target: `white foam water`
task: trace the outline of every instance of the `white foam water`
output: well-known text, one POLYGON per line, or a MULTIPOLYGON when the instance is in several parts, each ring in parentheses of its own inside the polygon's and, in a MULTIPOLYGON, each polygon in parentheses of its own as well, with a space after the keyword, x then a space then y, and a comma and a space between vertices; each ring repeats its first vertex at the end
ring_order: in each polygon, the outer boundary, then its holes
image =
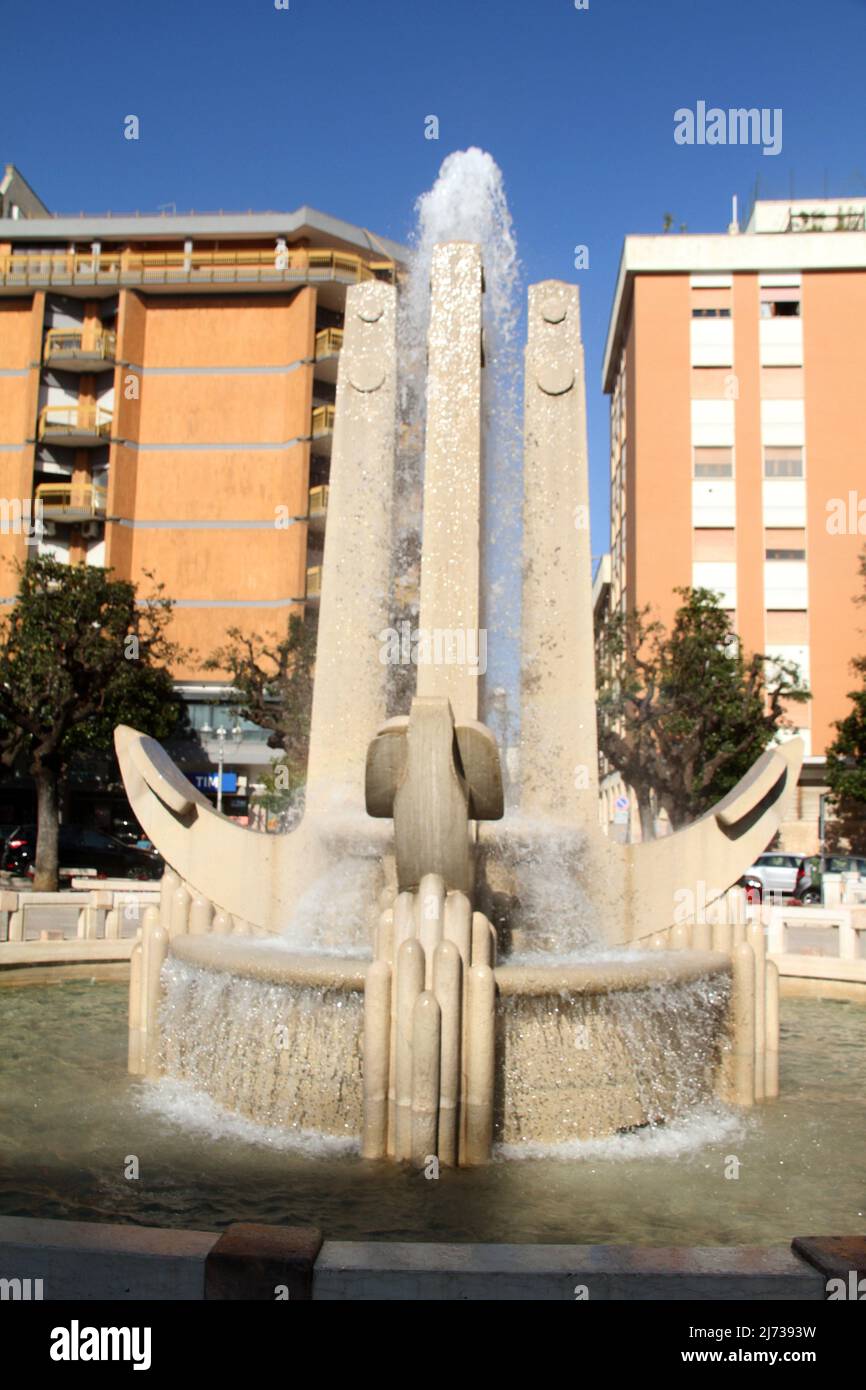
POLYGON ((651 1125, 629 1132, 604 1137, 572 1140, 554 1144, 544 1144, 532 1142, 495 1145, 494 1159, 503 1161, 551 1159, 571 1162, 624 1161, 655 1159, 675 1159, 695 1154, 718 1143, 740 1139, 745 1135, 749 1122, 744 1116, 718 1103, 699 1106, 687 1116, 668 1123, 651 1125))
POLYGON ((164 1077, 156 1081, 142 1082, 138 1090, 138 1105, 143 1112, 176 1127, 185 1134, 197 1135, 208 1140, 232 1140, 277 1151, 291 1152, 311 1157, 350 1156, 360 1153, 360 1142, 352 1136, 329 1136, 313 1130, 291 1129, 262 1124, 228 1109, 189 1081, 173 1077, 164 1077))

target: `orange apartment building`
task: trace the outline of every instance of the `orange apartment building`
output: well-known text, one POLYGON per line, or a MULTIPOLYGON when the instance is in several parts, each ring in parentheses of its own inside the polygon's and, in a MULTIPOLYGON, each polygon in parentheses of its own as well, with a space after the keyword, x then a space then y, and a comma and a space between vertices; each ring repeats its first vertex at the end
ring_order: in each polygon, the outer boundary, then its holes
MULTIPOLYGON (((862 617, 852 600, 863 590, 857 564, 866 540, 866 198, 852 200, 758 201, 743 232, 733 223, 726 234, 630 236, 625 239, 606 346, 602 386, 611 398, 611 564, 598 575, 596 599, 627 610, 650 603, 667 625, 676 611, 676 586, 704 586, 720 593, 747 650, 796 661, 814 698, 791 709, 807 751, 800 784, 789 798, 782 842, 790 851, 812 853, 820 846, 824 751, 834 735, 833 722, 850 712, 846 694, 855 684, 849 660, 866 649, 862 617)), ((606 779, 602 820, 614 821, 614 798, 623 791, 613 776, 606 779)))
MULTIPOLYGON (((66 218, 48 215, 19 177, 30 198, 23 211, 4 202, 0 224, 0 497, 41 515, 39 550, 68 563, 103 565, 149 592, 146 572, 153 572, 175 604, 172 635, 191 655, 175 676, 201 740, 200 785, 217 760, 216 728, 225 726, 226 791, 242 794, 273 756, 259 730, 238 725, 223 702, 228 689, 203 665, 233 627, 265 637, 285 632, 289 614, 316 604, 327 509, 330 449, 346 287, 368 277, 394 278, 405 249, 363 229, 305 207, 289 213, 66 218)), ((0 538, 0 604, 14 599, 15 575, 10 560, 23 559, 28 542, 20 527, 4 524, 0 538)))

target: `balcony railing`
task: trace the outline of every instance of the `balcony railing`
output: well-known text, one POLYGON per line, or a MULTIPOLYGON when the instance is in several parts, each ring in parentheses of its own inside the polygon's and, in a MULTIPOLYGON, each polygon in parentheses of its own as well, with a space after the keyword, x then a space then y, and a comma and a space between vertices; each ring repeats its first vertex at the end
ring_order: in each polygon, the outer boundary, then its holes
POLYGON ((312 412, 312 435, 323 434, 333 430, 335 417, 335 405, 325 404, 314 408, 312 412))
POLYGON ((323 525, 327 514, 329 495, 329 485, 317 485, 309 490, 308 517, 311 525, 318 528, 323 525))
POLYGON ((40 440, 60 440, 67 438, 89 439, 98 442, 109 438, 113 415, 103 408, 94 406, 60 406, 48 405, 40 412, 38 426, 38 436, 40 440))
POLYGON ((344 330, 340 328, 327 328, 316 333, 315 346, 315 356, 317 361, 336 354, 340 352, 343 342, 344 330))
POLYGON ((61 365, 64 359, 92 359, 96 362, 110 362, 114 360, 116 348, 116 334, 108 330, 97 335, 91 344, 85 347, 83 330, 50 330, 46 335, 43 360, 61 365))
POLYGON ((42 504, 42 514, 46 519, 67 520, 90 519, 104 517, 107 503, 107 489, 96 484, 65 482, 38 485, 35 492, 36 502, 42 504))
POLYGON ((108 250, 99 253, 43 252, 19 252, 0 256, 0 284, 12 287, 85 284, 210 283, 255 283, 330 280, 353 283, 379 278, 394 280, 396 268, 391 260, 367 261, 357 255, 326 250, 265 248, 240 251, 179 251, 139 252, 108 250))
POLYGON ((306 570, 306 596, 308 599, 319 598, 321 594, 322 566, 315 567, 311 567, 306 570))

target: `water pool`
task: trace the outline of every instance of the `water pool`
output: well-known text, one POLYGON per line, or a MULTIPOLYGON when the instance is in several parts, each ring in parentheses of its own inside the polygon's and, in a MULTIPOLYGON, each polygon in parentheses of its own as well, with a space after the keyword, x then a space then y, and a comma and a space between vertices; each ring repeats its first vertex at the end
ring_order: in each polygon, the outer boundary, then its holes
POLYGON ((126 1075, 126 988, 117 984, 75 982, 0 989, 0 1211, 4 1214, 218 1230, 234 1220, 319 1224, 330 1238, 695 1245, 787 1243, 796 1234, 852 1234, 866 1227, 866 1007, 843 1001, 782 1000, 781 1098, 744 1116, 716 1106, 685 1122, 511 1160, 500 1151, 488 1168, 443 1172, 437 1180, 389 1165, 363 1161, 351 1146, 268 1132, 231 1117, 175 1082, 146 1083, 126 1075), (139 1178, 125 1177, 131 1155, 138 1160, 139 1178))

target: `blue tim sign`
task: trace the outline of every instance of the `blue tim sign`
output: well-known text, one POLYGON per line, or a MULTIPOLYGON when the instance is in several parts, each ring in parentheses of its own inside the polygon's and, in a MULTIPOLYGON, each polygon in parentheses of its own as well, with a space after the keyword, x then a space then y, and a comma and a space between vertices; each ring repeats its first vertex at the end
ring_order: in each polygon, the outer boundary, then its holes
MULTIPOLYGON (((190 779, 195 787, 202 791, 218 791, 218 773, 193 773, 190 779)), ((222 775, 222 788, 223 794, 237 793, 237 773, 224 771, 222 775)))

